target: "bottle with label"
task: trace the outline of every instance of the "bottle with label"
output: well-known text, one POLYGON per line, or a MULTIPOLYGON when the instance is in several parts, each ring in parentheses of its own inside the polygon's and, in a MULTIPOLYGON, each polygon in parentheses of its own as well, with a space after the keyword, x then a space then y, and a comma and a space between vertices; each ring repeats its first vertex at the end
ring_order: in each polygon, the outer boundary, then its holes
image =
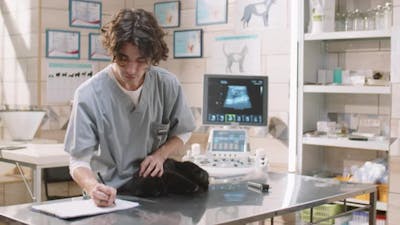
POLYGON ((317 0, 310 0, 311 6, 311 33, 322 33, 323 31, 324 12, 323 6, 321 1, 317 0))

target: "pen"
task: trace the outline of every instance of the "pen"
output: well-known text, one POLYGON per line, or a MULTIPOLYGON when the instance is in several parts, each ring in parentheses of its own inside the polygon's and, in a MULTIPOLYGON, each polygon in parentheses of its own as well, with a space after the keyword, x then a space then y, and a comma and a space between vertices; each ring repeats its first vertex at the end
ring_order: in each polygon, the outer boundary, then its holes
POLYGON ((268 192, 270 187, 269 184, 267 184, 255 182, 248 181, 247 183, 248 187, 257 189, 259 191, 264 192, 268 192))
MULTIPOLYGON (((101 175, 100 172, 97 172, 97 175, 99 179, 102 184, 106 185, 104 180, 101 175)), ((115 204, 115 200, 113 203, 115 204)))
POLYGON ((105 185, 105 183, 100 173, 101 172, 97 172, 98 177, 101 183, 105 185))

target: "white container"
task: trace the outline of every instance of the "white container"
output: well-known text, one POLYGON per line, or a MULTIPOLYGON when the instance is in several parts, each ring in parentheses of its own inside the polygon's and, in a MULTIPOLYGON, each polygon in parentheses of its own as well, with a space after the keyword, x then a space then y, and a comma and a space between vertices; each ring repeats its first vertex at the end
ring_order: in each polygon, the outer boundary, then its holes
POLYGON ((309 31, 310 33, 314 33, 333 32, 335 27, 335 0, 309 0, 310 2, 310 18, 309 31))
POLYGON ((24 140, 22 141, 32 140, 45 114, 45 111, 0 111, 0 116, 6 129, 7 129, 12 139, 12 140, 19 141, 24 140))

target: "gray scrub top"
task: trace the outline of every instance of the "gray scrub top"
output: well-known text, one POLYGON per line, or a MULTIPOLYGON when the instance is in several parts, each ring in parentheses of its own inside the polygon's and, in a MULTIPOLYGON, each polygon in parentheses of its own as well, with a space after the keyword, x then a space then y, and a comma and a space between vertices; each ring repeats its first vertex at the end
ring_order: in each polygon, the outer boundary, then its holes
POLYGON ((166 70, 153 66, 146 72, 140 100, 135 107, 130 97, 122 91, 116 82, 110 77, 111 69, 110 65, 82 84, 75 92, 73 107, 65 139, 65 151, 71 155, 77 157, 88 154, 92 154, 91 167, 94 172, 100 172, 108 185, 118 188, 132 178, 133 173, 137 171, 143 159, 161 146, 170 137, 189 132, 195 128, 194 120, 191 112, 182 93, 182 89, 179 82, 175 76, 166 70))

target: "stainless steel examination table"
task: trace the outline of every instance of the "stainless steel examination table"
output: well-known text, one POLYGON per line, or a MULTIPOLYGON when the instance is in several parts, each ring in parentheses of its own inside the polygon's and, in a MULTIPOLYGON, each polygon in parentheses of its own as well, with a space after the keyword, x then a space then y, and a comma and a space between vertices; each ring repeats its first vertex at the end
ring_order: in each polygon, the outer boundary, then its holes
MULTIPOLYGON (((376 214, 376 185, 344 183, 327 179, 323 179, 287 173, 276 173, 272 172, 264 173, 260 172, 252 174, 246 177, 213 180, 208 192, 191 196, 181 196, 171 195, 167 197, 148 199, 134 199, 141 204, 138 207, 112 213, 69 220, 65 220, 30 210, 31 204, 25 204, 0 207, 0 223, 44 225, 42 224, 62 225, 71 224, 75 225, 136 224, 160 224, 164 225, 191 224, 209 225, 214 224, 243 224, 255 221, 261 221, 268 218, 272 218, 276 216, 332 202, 343 201, 346 205, 346 199, 361 194, 370 193, 370 203, 351 210, 359 210, 363 208, 369 211, 369 224, 374 225, 376 214), (247 181, 255 181, 270 184, 270 189, 268 193, 262 193, 247 187, 247 181)), ((60 201, 73 201, 73 198, 60 201)), ((43 202, 34 204, 47 204, 43 202)))

